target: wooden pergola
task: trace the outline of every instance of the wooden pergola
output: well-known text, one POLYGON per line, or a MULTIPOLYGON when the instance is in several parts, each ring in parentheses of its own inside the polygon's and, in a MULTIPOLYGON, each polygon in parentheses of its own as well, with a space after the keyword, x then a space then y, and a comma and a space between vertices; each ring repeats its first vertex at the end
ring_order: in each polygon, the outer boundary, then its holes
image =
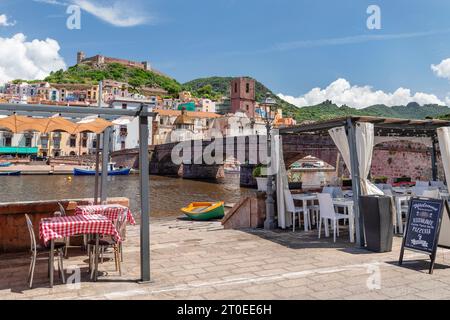
POLYGON ((139 141, 144 143, 140 143, 139 158, 141 220, 140 233, 140 253, 141 277, 140 281, 147 282, 151 280, 150 267, 150 237, 149 180, 149 151, 147 142, 149 137, 149 118, 154 118, 158 114, 148 110, 156 106, 143 104, 136 110, 115 109, 108 107, 79 107, 57 106, 22 104, 0 104, 0 115, 6 115, 0 127, 6 128, 14 132, 21 132, 27 130, 46 132, 46 131, 83 132, 92 132, 97 134, 98 142, 102 133, 103 137, 102 164, 102 171, 100 176, 99 142, 97 145, 97 152, 94 200, 98 202, 99 192, 101 201, 107 200, 108 169, 110 140, 112 132, 111 123, 107 120, 112 120, 122 117, 139 117, 139 141), (73 123, 69 119, 82 119, 90 116, 95 117, 93 121, 73 123))
MULTIPOLYGON (((437 130, 438 128, 450 126, 450 121, 430 119, 431 120, 419 120, 403 119, 387 118, 363 116, 351 116, 349 117, 344 117, 286 128, 283 128, 279 130, 281 136, 292 135, 305 135, 309 134, 320 135, 329 135, 328 130, 339 127, 345 127, 348 139, 352 176, 353 197, 355 204, 359 204, 359 199, 361 195, 361 189, 358 158, 357 154, 356 133, 356 123, 372 123, 374 126, 374 132, 375 136, 390 137, 415 137, 430 138, 432 143, 432 172, 433 180, 437 180, 437 151, 438 147, 437 130)), ((359 205, 355 205, 356 233, 357 243, 360 247, 364 245, 364 231, 363 222, 360 218, 360 210, 359 205)))

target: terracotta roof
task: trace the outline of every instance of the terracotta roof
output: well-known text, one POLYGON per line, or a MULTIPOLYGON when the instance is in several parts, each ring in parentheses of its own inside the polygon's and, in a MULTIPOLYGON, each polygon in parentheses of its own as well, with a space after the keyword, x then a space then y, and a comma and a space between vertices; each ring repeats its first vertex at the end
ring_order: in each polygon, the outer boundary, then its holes
MULTIPOLYGON (((218 118, 222 116, 220 115, 215 113, 207 112, 195 112, 187 111, 187 115, 193 118, 218 118)), ((153 111, 156 112, 160 115, 163 116, 170 116, 177 117, 182 115, 182 112, 177 110, 156 109, 153 111)))

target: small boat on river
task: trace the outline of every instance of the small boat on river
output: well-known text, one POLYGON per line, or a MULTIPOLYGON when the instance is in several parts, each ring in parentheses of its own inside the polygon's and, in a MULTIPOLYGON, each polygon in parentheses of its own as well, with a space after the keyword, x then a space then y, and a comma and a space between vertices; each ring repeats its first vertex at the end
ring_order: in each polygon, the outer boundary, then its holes
POLYGON ((0 162, 0 167, 8 167, 12 166, 12 163, 10 162, 0 162))
MULTIPOLYGON (((116 168, 114 163, 110 163, 109 165, 108 163, 108 176, 126 176, 130 175, 131 171, 131 168, 116 168)), ((94 170, 90 169, 85 169, 75 168, 73 174, 74 172, 74 176, 95 176, 96 172, 94 168, 94 170)), ((101 176, 101 172, 100 170, 100 174, 101 176)))
POLYGON ((9 172, 0 172, 0 176, 19 176, 21 175, 21 171, 13 171, 9 172))
POLYGON ((195 202, 184 208, 180 210, 191 219, 198 221, 205 221, 217 219, 221 219, 225 216, 224 202, 218 202, 214 203, 210 202, 195 202))

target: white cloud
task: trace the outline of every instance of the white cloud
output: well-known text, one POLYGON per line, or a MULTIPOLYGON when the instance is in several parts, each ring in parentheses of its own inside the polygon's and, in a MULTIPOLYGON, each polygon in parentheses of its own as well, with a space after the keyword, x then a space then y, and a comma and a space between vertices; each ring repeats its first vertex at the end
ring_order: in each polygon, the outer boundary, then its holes
POLYGON ((77 5, 82 9, 87 12, 108 23, 118 27, 131 27, 148 23, 151 19, 141 10, 139 10, 131 3, 127 1, 105 1, 83 0, 73 0, 73 3, 77 5))
POLYGON ((4 38, 0 37, 0 46, 3 50, 0 50, 0 84, 15 79, 20 79, 31 80, 44 78, 52 71, 67 68, 63 59, 59 54, 60 47, 58 42, 52 39, 40 40, 36 39, 31 41, 27 41, 26 37, 23 33, 19 33, 10 38, 4 38))
POLYGON ((138 1, 126 0, 128 1, 114 0, 69 0, 65 1, 57 0, 32 0, 36 2, 54 5, 65 6, 73 4, 78 5, 83 10, 105 22, 117 27, 131 27, 150 23, 154 21, 154 17, 152 17, 138 6, 138 1))
POLYGON ((1 14, 0 17, 0 26, 7 26, 5 27, 11 26, 13 26, 17 23, 14 21, 10 21, 8 17, 5 14, 1 14))
POLYGON ((351 107, 360 109, 377 104, 384 104, 388 106, 406 105, 411 102, 416 102, 422 105, 427 104, 434 104, 445 105, 445 102, 441 101, 436 95, 419 92, 412 94, 411 89, 401 88, 390 94, 380 90, 374 90, 369 86, 363 86, 351 85, 347 80, 340 78, 332 83, 324 89, 318 88, 313 89, 304 95, 296 97, 280 94, 277 96, 299 107, 316 105, 326 100, 330 100, 339 106, 346 105, 351 107))
POLYGON ((450 80, 450 58, 443 60, 440 64, 436 65, 431 65, 431 68, 435 74, 436 75, 441 78, 446 78, 450 80))

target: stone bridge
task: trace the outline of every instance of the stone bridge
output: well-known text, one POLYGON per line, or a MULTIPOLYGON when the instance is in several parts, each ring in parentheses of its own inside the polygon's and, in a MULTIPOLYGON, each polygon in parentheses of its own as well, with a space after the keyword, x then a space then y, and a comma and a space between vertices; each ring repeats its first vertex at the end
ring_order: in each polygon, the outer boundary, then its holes
MULTIPOLYGON (((224 178, 224 164, 208 164, 211 163, 224 163, 208 161, 207 157, 224 160, 231 157, 244 164, 241 168, 241 185, 246 186, 254 185, 255 182, 251 175, 255 165, 267 162, 267 136, 244 136, 240 137, 230 137, 216 141, 201 140, 150 146, 150 173, 154 175, 181 177, 188 179, 213 180, 224 178), (179 161, 173 161, 173 153, 177 156, 179 161)), ((336 167, 338 151, 330 137, 314 135, 283 136, 283 149, 286 165, 289 166, 295 162, 307 156, 314 156, 336 167)), ((138 149, 131 149, 112 153, 113 161, 122 166, 138 167, 138 149)))
MULTIPOLYGON (((431 180, 431 157, 429 147, 419 143, 413 143, 406 141, 382 143, 375 146, 372 164, 371 173, 374 177, 386 176, 390 178, 389 183, 395 177, 407 176, 417 180, 431 180)), ((175 164, 171 159, 172 151, 177 145, 176 143, 152 146, 150 148, 150 174, 181 177, 188 179, 220 179, 224 174, 222 165, 208 165, 202 162, 198 156, 211 145, 212 141, 190 141, 191 149, 186 158, 191 160, 191 164, 175 164)), ((322 160, 336 168, 339 153, 332 140, 329 136, 311 135, 290 135, 283 137, 283 149, 285 161, 287 167, 299 160, 310 155, 322 160)), ((254 137, 240 137, 240 142, 237 137, 227 141, 235 147, 233 152, 227 152, 226 142, 223 143, 223 155, 233 156, 242 163, 251 160, 255 163, 254 152, 248 152, 258 150, 257 155, 265 154, 266 147, 264 144, 266 137, 261 135, 258 141, 265 146, 259 149, 254 137)), ((133 150, 126 150, 113 153, 113 160, 119 165, 138 168, 138 149, 133 150)), ((241 165, 241 186, 253 186, 255 182, 251 174, 255 165, 241 165)), ((440 180, 444 179, 444 172, 441 159, 438 154, 438 171, 440 180)), ((338 169, 341 174, 346 170, 341 160, 338 169)), ((258 155, 257 164, 261 160, 258 155)))

